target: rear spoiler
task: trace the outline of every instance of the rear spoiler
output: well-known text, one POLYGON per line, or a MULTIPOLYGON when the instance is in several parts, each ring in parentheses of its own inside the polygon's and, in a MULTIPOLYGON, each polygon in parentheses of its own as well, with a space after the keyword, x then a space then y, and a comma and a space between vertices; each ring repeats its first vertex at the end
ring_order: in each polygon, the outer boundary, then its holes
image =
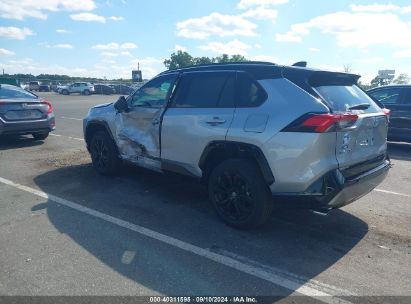
POLYGON ((315 87, 322 86, 329 86, 336 85, 347 86, 356 84, 361 76, 360 75, 345 73, 334 72, 322 71, 316 71, 309 75, 308 76, 308 82, 311 86, 315 87))

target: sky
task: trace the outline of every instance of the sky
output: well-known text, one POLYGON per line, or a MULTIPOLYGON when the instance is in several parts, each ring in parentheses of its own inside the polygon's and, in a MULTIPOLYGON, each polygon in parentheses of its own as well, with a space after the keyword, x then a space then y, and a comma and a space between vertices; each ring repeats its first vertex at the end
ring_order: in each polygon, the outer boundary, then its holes
POLYGON ((144 0, 0 0, 0 69, 4 69, 5 73, 58 74, 107 78, 131 78, 131 70, 140 65, 144 78, 148 79, 165 70, 163 62, 172 52, 183 50, 194 56, 217 56, 223 54, 240 54, 251 60, 267 61, 287 65, 303 60, 308 62, 309 67, 341 71, 346 66, 350 66, 352 72, 362 75, 361 80, 366 83, 376 76, 380 69, 394 69, 397 76, 401 73, 411 74, 411 2, 407 0, 386 1, 346 0, 331 1, 323 0, 144 0))

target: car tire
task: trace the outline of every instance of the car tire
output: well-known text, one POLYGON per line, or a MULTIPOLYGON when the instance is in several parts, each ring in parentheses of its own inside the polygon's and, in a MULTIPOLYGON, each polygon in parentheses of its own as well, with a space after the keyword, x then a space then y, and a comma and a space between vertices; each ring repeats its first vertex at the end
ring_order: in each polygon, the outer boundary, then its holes
POLYGON ((69 94, 68 90, 62 90, 62 94, 65 95, 69 95, 69 94))
POLYGON ((35 140, 44 140, 49 136, 49 132, 45 133, 33 133, 32 135, 35 140))
POLYGON ((99 173, 103 175, 114 175, 120 171, 121 165, 121 161, 118 156, 115 144, 108 134, 104 131, 97 131, 93 136, 90 141, 90 153, 94 169, 99 173))
POLYGON ((87 95, 86 96, 90 95, 90 91, 88 90, 84 90, 83 93, 83 95, 87 95))
POLYGON ((226 224, 239 229, 251 229, 261 226, 267 222, 273 210, 273 202, 270 190, 257 166, 252 160, 242 159, 232 159, 224 161, 213 170, 208 181, 208 190, 210 199, 216 212, 226 224))

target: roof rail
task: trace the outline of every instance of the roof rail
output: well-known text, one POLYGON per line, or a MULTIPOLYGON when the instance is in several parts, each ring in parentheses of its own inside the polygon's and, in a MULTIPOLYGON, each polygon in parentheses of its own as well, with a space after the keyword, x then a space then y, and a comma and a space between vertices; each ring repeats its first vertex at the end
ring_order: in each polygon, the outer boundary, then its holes
POLYGON ((168 70, 161 73, 162 74, 171 72, 175 71, 179 71, 189 69, 203 68, 210 67, 221 66, 250 65, 268 65, 277 66, 277 64, 271 62, 257 61, 241 61, 237 62, 229 62, 217 63, 205 64, 193 65, 173 70, 168 70))

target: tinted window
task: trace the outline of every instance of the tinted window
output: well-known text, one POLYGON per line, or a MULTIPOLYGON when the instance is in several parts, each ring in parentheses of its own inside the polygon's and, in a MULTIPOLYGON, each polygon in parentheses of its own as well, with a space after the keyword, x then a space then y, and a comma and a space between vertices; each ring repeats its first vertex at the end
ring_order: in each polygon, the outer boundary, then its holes
POLYGON ((9 99, 20 98, 33 99, 37 99, 37 96, 29 92, 17 87, 1 85, 0 88, 0 99, 9 99))
POLYGON ((133 107, 162 107, 165 103, 168 97, 169 92, 172 85, 173 85, 177 75, 167 75, 152 80, 135 92, 130 99, 130 105, 133 107))
POLYGON ((403 100, 403 102, 404 104, 411 105, 411 88, 406 88, 405 91, 405 96, 403 100))
POLYGON ((369 104, 369 108, 362 110, 354 110, 364 113, 373 113, 381 111, 376 103, 365 93, 361 89, 355 85, 346 86, 332 85, 327 86, 320 86, 315 88, 319 94, 325 101, 330 108, 335 112, 345 112, 350 111, 350 107, 352 107, 361 104, 369 104))
POLYGON ((238 73, 238 90, 237 107, 256 107, 262 104, 267 98, 267 94, 264 90, 249 74, 245 73, 238 73))
POLYGON ((198 108, 230 107, 234 107, 235 93, 235 73, 223 72, 199 72, 195 73, 187 73, 181 79, 177 89, 173 104, 175 107, 198 108))
POLYGON ((383 89, 371 92, 369 92, 369 94, 379 101, 385 105, 391 105, 400 103, 400 93, 402 91, 398 88, 386 88, 388 89, 383 89))

